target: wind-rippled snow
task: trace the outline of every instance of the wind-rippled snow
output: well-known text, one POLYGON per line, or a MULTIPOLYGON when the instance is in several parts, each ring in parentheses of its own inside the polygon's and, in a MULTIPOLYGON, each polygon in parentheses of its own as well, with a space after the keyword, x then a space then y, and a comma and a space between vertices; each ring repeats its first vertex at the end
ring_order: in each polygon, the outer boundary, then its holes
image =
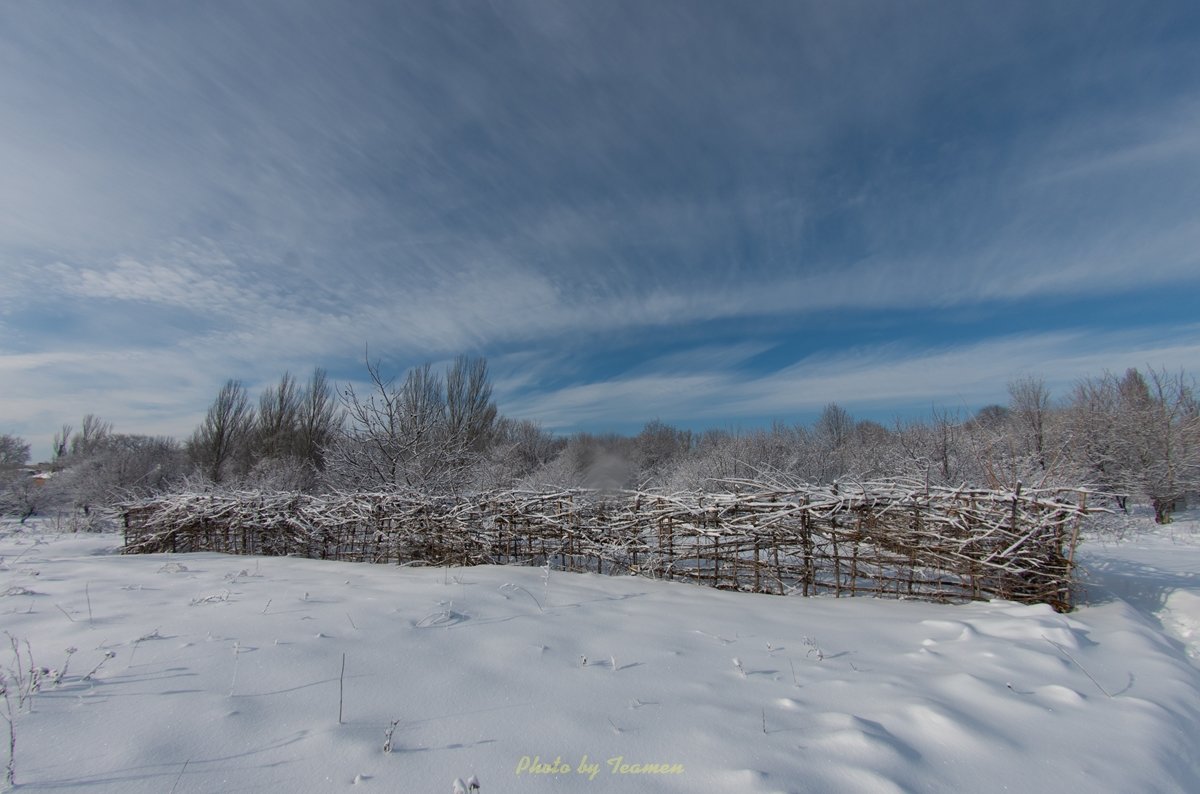
MULTIPOLYGON (((1200 790, 1200 673, 1195 666, 1200 625, 1200 539, 1195 520, 1113 541, 1088 540, 1079 556, 1088 581, 1085 605, 1068 615, 1007 602, 944 605, 897 600, 778 597, 723 592, 687 584, 511 567, 419 568, 211 554, 120 556, 118 536, 57 534, 35 525, 0 524, 0 623, 41 666, 57 670, 75 647, 60 685, 46 680, 29 713, 16 714, 18 791, 115 792, 452 792, 454 781, 477 776, 481 792, 1103 792, 1200 790), (382 751, 393 720, 392 753, 382 751)), ((0 664, 12 666, 6 637, 0 664)))

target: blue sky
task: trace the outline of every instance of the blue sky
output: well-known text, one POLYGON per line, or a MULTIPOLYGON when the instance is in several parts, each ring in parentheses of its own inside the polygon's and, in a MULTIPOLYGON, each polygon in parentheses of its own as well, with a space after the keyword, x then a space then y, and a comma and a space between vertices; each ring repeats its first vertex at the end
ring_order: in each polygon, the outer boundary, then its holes
POLYGON ((1037 374, 1062 395, 1078 377, 1141 365, 1200 372, 1200 6, 1192 2, 466 2, 65 2, 10 0, 0 8, 0 431, 25 435, 42 457, 57 426, 97 412, 122 431, 187 435, 226 378, 241 378, 253 392, 288 370, 302 376, 321 365, 337 380, 362 379, 364 346, 391 372, 465 352, 489 357, 501 412, 555 429, 634 431, 651 418, 697 428, 809 421, 830 400, 871 419, 1004 402, 1010 379, 1037 374))

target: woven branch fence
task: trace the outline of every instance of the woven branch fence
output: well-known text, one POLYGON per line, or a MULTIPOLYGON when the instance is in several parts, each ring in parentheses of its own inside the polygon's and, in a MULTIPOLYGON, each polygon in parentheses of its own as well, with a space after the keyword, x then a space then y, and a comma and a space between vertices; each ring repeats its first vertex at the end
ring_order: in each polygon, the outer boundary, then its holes
POLYGON ((737 481, 724 483, 729 492, 668 494, 663 492, 507 491, 441 500, 411 493, 340 493, 320 495, 248 491, 185 492, 124 505, 125 553, 209 551, 432 566, 492 564, 549 565, 556 569, 684 580, 731 590, 783 594, 875 595, 949 601, 1000 598, 1070 610, 1072 561, 1081 521, 1089 512, 1086 491, 949 489, 895 481, 809 486, 737 481))

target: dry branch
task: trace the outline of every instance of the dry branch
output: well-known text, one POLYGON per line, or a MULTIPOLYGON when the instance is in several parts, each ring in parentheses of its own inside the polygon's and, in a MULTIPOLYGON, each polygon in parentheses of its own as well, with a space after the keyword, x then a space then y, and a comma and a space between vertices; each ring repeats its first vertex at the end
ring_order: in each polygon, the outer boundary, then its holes
POLYGON ((738 480, 723 482, 721 492, 667 493, 654 491, 516 490, 481 493, 450 500, 406 491, 309 494, 222 490, 173 494, 124 505, 126 553, 210 551, 298 556, 407 565, 548 564, 558 569, 637 574, 693 581, 731 590, 842 595, 863 593, 944 600, 1003 598, 1069 609, 1073 549, 1078 521, 1091 511, 1083 490, 941 488, 902 480, 816 485, 738 480))

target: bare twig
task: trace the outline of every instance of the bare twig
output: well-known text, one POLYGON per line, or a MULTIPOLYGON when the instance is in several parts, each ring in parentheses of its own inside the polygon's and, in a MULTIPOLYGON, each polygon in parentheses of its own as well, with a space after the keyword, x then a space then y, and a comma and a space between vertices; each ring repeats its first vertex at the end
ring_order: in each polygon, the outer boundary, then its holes
POLYGON ((186 759, 177 777, 176 778, 170 791, 170 794, 174 794, 178 785, 184 774, 189 763, 190 763, 190 759, 186 759))
POLYGON ((1074 658, 1062 645, 1050 640, 1045 634, 1041 634, 1042 638, 1052 645, 1068 659, 1073 663, 1096 685, 1099 690, 1109 698, 1113 697, 1082 665, 1079 661, 1074 658))
POLYGON ((346 658, 346 654, 342 653, 341 669, 339 679, 339 712, 338 723, 339 725, 343 724, 344 681, 345 666, 346 658))

